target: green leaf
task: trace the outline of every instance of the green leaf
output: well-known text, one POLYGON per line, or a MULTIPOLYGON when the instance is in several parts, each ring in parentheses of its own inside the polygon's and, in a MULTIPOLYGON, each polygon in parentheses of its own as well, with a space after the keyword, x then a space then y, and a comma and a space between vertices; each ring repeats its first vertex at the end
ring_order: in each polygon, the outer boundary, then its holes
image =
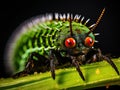
MULTIPOLYGON (((74 67, 72 68, 62 69, 56 70, 56 78, 54 81, 51 77, 51 76, 50 72, 42 73, 31 75, 25 77, 21 77, 16 79, 8 78, 1 78, 0 81, 0 90, 7 90, 5 89, 14 90, 39 90, 37 89, 44 90, 56 90, 60 89, 73 90, 90 89, 91 88, 103 86, 110 85, 120 85, 120 77, 110 65, 105 61, 100 61, 102 62, 99 62, 88 64, 81 66, 80 67, 84 75, 86 80, 84 81, 83 81, 74 67)), ((117 59, 113 59, 113 61, 116 65, 120 73, 120 58, 117 59)))

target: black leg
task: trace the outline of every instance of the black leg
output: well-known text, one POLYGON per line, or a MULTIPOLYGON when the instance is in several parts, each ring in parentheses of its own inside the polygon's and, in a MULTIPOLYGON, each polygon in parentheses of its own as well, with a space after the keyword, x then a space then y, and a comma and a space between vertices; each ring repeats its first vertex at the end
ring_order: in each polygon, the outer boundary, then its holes
POLYGON ((100 49, 97 49, 98 53, 96 54, 98 58, 98 62, 99 61, 103 59, 107 61, 114 69, 119 76, 119 72, 116 66, 111 59, 104 55, 103 56, 100 49))
POLYGON ((84 80, 85 82, 85 79, 82 72, 81 71, 79 65, 79 63, 76 59, 76 57, 71 57, 72 61, 72 62, 75 66, 77 71, 78 71, 79 74, 83 81, 84 80))
POLYGON ((103 55, 102 54, 102 58, 108 62, 114 69, 119 76, 119 72, 116 66, 111 59, 103 55))
POLYGON ((90 63, 98 61, 97 60, 97 55, 95 53, 90 59, 85 62, 89 64, 90 64, 90 63))
POLYGON ((49 53, 50 61, 50 69, 52 78, 55 80, 55 68, 56 60, 57 60, 53 50, 50 50, 50 55, 49 53))
POLYGON ((97 56, 98 60, 96 61, 101 61, 102 59, 101 55, 102 56, 101 50, 99 49, 96 50, 98 51, 97 56))
POLYGON ((97 53, 98 59, 98 60, 102 60, 103 59, 107 61, 114 69, 119 76, 119 72, 116 66, 111 59, 106 56, 102 55, 101 51, 102 50, 98 49, 98 55, 97 53))
POLYGON ((51 75, 54 80, 55 80, 55 66, 53 58, 52 60, 51 58, 50 63, 51 75))
POLYGON ((34 53, 32 53, 28 59, 28 63, 27 61, 24 71, 27 73, 29 73, 34 66, 34 65, 33 61, 34 63, 33 59, 34 53))

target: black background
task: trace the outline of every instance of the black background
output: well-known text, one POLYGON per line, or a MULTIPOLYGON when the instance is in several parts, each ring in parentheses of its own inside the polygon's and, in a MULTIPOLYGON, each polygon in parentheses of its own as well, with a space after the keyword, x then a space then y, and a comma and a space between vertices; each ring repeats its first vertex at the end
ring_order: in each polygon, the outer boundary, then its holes
POLYGON ((114 0, 53 0, 31 0, 27 1, 17 0, 13 2, 4 0, 4 1, 0 3, 1 4, 0 11, 0 23, 1 21, 0 28, 0 74, 1 76, 5 76, 4 70, 3 59, 3 55, 5 46, 8 39, 13 32, 21 23, 27 19, 32 18, 30 17, 36 16, 42 14, 59 12, 57 13, 67 13, 69 12, 75 14, 80 14, 84 16, 85 16, 86 19, 90 18, 91 19, 90 23, 92 24, 95 23, 95 22, 100 14, 100 13, 105 6, 106 10, 106 11, 100 23, 94 32, 99 32, 101 36, 97 36, 97 40, 100 42, 95 46, 100 48, 104 54, 110 53, 114 56, 120 56, 120 46, 119 42, 120 42, 119 38, 120 34, 119 31, 120 25, 119 6, 117 0, 116 1, 114 0))

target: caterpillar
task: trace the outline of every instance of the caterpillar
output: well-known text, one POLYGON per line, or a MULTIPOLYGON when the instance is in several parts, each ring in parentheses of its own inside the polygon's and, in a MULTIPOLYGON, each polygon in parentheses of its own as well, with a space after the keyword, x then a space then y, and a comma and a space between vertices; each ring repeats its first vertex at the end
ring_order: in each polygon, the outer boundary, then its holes
POLYGON ((80 68, 80 65, 83 64, 95 62, 103 60, 106 60, 114 69, 119 76, 119 72, 116 66, 111 59, 101 53, 101 50, 98 48, 94 48, 94 43, 98 41, 95 40, 95 36, 99 34, 93 34, 93 32, 96 27, 99 23, 105 11, 105 7, 102 11, 95 24, 88 26, 87 25, 90 20, 91 19, 84 20, 85 18, 78 14, 74 15, 69 13, 65 14, 61 14, 55 13, 54 15, 52 14, 48 14, 35 17, 32 18, 22 24, 12 35, 7 44, 4 57, 5 57, 5 59, 6 67, 13 72, 16 72, 15 77, 18 76, 27 74, 36 71, 34 70, 39 70, 39 72, 43 72, 50 69, 52 78, 55 79, 55 70, 57 66, 61 66, 69 62, 70 64, 68 65, 73 65, 76 69, 76 70, 82 79, 82 80, 86 80, 80 68))

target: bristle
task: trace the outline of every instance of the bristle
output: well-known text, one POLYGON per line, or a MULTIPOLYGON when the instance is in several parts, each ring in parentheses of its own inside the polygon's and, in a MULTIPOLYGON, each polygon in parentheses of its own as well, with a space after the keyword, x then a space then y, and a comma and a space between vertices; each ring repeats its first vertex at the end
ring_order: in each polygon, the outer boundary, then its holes
POLYGON ((73 15, 72 13, 70 18, 71 18, 72 21, 73 19, 73 15))
POLYGON ((100 33, 94 33, 95 36, 100 35, 100 33))
MULTIPOLYGON (((63 14, 55 13, 54 17, 55 19, 55 20, 68 21, 70 20, 70 16, 71 16, 71 20, 74 20, 72 21, 83 23, 84 18, 85 19, 84 15, 83 17, 80 17, 82 16, 77 14, 73 16, 73 14, 67 13, 68 14, 63 14)), ((49 15, 48 17, 50 21, 51 20, 53 19, 53 15, 49 15)), ((85 26, 90 20, 91 19, 87 19, 84 23, 85 26)), ((92 26, 91 24, 90 28, 94 27, 92 26)))
POLYGON ((80 21, 80 23, 82 23, 85 17, 83 16, 80 21))
POLYGON ((60 20, 63 20, 63 15, 61 14, 59 14, 60 20))
POLYGON ((47 14, 46 16, 48 21, 49 19, 50 21, 53 20, 53 15, 51 14, 47 14))
POLYGON ((33 25, 37 25, 40 21, 39 17, 38 19, 37 17, 34 21, 32 20, 33 25))
POLYGON ((75 22, 79 21, 80 17, 82 16, 77 14, 74 16, 74 21, 77 21, 75 22))
POLYGON ((63 20, 66 20, 66 14, 63 14, 63 20))
POLYGON ((28 22, 28 26, 27 24, 28 28, 32 27, 32 26, 37 24, 41 22, 41 23, 46 21, 50 21, 53 20, 53 14, 45 14, 47 15, 38 16, 31 18, 31 22, 29 24, 28 22))
POLYGON ((60 20, 65 21, 66 19, 66 14, 61 14, 57 15, 60 17, 60 20))
POLYGON ((40 20, 41 22, 45 22, 46 21, 46 17, 44 16, 42 16, 40 20))
POLYGON ((89 28, 93 28, 96 24, 91 24, 93 25, 89 26, 89 28))
POLYGON ((67 20, 71 19, 70 18, 70 13, 67 13, 67 20))
POLYGON ((87 19, 84 24, 85 25, 91 20, 89 19, 87 19))
POLYGON ((95 43, 98 43, 100 41, 95 40, 95 43))
POLYGON ((58 20, 59 18, 59 17, 58 13, 55 13, 55 19, 58 20))
POLYGON ((30 28, 33 26, 33 23, 31 22, 27 24, 27 27, 30 28))

